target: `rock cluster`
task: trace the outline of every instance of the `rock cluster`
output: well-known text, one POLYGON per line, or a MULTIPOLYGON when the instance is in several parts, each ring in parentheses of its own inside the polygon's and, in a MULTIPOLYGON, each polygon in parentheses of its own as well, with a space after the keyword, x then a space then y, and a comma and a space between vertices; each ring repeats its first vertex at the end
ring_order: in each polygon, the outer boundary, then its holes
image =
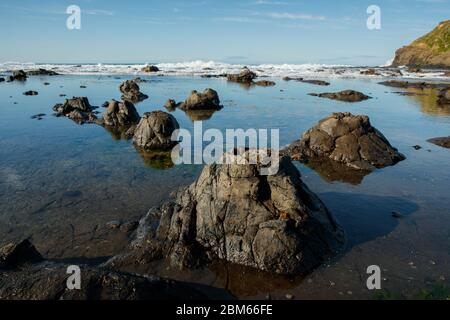
POLYGON ((364 70, 359 73, 362 75, 369 75, 378 76, 381 74, 376 70, 371 68, 371 69, 364 70))
POLYGON ((179 125, 176 119, 171 115, 162 111, 154 111, 152 112, 148 112, 144 114, 136 128, 134 134, 133 141, 136 147, 145 150, 169 150, 174 147, 177 143, 176 141, 172 141, 172 135, 175 130, 179 129, 179 125))
POLYGON ((66 99, 63 104, 56 104, 53 108, 57 116, 63 116, 67 117, 80 124, 87 123, 93 123, 97 122, 97 118, 95 114, 95 108, 90 105, 88 98, 84 97, 74 97, 71 99, 66 99))
POLYGON ((322 120, 315 126, 303 134, 302 138, 288 147, 287 152, 292 158, 306 163, 311 160, 324 159, 335 161, 344 164, 349 167, 360 170, 369 171, 387 166, 393 165, 406 158, 388 143, 388 141, 378 130, 371 126, 369 117, 360 115, 356 116, 349 113, 335 113, 330 116, 322 120))
POLYGON ((13 71, 13 75, 8 77, 8 82, 19 81, 26 81, 27 79, 27 74, 22 70, 16 70, 18 71, 13 71))
MULTIPOLYGON (((152 209, 141 221, 137 233, 137 237, 132 245, 133 251, 112 259, 107 265, 121 267, 138 262, 143 263, 166 257, 174 264, 181 267, 194 267, 213 259, 219 259, 269 272, 288 275, 308 272, 335 253, 343 243, 344 239, 342 231, 322 202, 302 181, 300 174, 288 157, 282 157, 279 161, 279 170, 275 175, 267 176, 261 174, 261 164, 230 164, 206 166, 197 181, 177 193, 174 200, 152 209)), ((251 149, 242 156, 248 157, 251 149)), ((235 157, 233 152, 226 157, 235 157)))
POLYGON ((123 94, 122 97, 123 100, 128 100, 132 102, 139 102, 144 100, 148 98, 148 96, 140 92, 140 88, 138 84, 133 80, 125 80, 120 86, 120 92, 123 94))
POLYGON ((41 69, 34 70, 30 70, 25 73, 29 76, 41 76, 39 75, 46 76, 53 76, 60 75, 56 72, 51 70, 48 70, 40 68, 41 69))
POLYGON ((372 98, 360 92, 352 90, 344 90, 344 91, 333 93, 321 93, 319 94, 315 93, 311 93, 308 95, 314 96, 336 100, 347 102, 359 102, 364 100, 371 99, 372 98))

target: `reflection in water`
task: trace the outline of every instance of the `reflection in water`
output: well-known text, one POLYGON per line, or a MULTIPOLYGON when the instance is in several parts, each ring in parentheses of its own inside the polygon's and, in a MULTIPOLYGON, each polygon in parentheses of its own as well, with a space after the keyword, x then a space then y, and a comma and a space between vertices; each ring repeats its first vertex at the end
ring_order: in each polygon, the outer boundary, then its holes
POLYGON ((135 147, 143 159, 145 165, 154 169, 162 170, 169 169, 176 165, 172 162, 171 151, 156 150, 150 151, 144 150, 140 148, 135 147))
POLYGON ((362 183, 364 177, 371 173, 370 171, 355 170, 335 161, 330 160, 326 159, 310 159, 305 165, 317 172, 325 181, 330 182, 340 181, 354 185, 358 185, 362 183))
POLYGON ((422 112, 430 115, 439 116, 446 116, 450 115, 450 105, 441 105, 437 103, 439 92, 439 90, 434 88, 426 88, 422 89, 418 88, 409 88, 404 92, 401 93, 410 98, 414 102, 419 104, 422 112))
POLYGON ((186 110, 185 112, 186 114, 193 122, 198 121, 202 121, 211 119, 213 115, 217 110, 186 110))
POLYGON ((135 126, 129 127, 115 127, 103 126, 107 132, 108 131, 111 135, 112 139, 116 141, 123 140, 131 140, 134 132, 135 126))

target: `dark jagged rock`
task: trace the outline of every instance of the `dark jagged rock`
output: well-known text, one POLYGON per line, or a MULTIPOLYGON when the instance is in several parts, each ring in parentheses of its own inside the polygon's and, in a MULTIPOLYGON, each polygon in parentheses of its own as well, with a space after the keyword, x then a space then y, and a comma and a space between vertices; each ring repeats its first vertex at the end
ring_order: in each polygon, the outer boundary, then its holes
POLYGON ((31 120, 32 119, 42 120, 43 117, 47 115, 43 113, 41 113, 31 116, 31 120))
POLYGON ((257 77, 256 73, 252 72, 251 70, 246 67, 244 67, 239 74, 231 74, 227 76, 228 80, 231 81, 241 83, 253 83, 253 80, 257 77))
POLYGON ((314 96, 336 100, 347 102, 359 102, 364 100, 371 99, 372 98, 360 92, 352 90, 344 90, 344 91, 333 93, 321 93, 319 94, 315 93, 311 93, 308 95, 314 96))
POLYGON ((107 109, 103 115, 103 124, 110 127, 117 128, 124 128, 129 127, 140 122, 140 117, 134 105, 129 101, 119 102, 113 99, 109 103, 107 109))
POLYGON ((63 116, 67 117, 80 124, 89 123, 96 123, 98 119, 97 118, 94 112, 95 108, 91 106, 87 98, 85 97, 73 97, 75 98, 65 100, 64 104, 56 104, 53 108, 57 116, 63 116))
POLYGON ((27 91, 23 93, 23 95, 30 96, 35 96, 39 94, 37 93, 39 92, 35 91, 29 90, 31 91, 27 91))
POLYGON ((133 80, 127 80, 121 84, 119 89, 123 95, 122 94, 122 99, 124 100, 128 100, 132 102, 139 102, 144 100, 148 98, 148 96, 140 92, 140 88, 138 84, 133 80))
POLYGON ((4 79, 6 78, 1 77, 0 78, 0 83, 3 82, 7 81, 4 79))
POLYGON ((14 269, 28 263, 33 263, 38 262, 42 260, 42 256, 40 254, 28 239, 15 243, 10 243, 0 248, 0 269, 14 269))
POLYGON ((267 87, 271 86, 275 86, 276 84, 275 82, 266 80, 262 80, 255 82, 255 85, 260 86, 267 87))
POLYGON ((60 75, 56 72, 51 70, 48 70, 40 68, 40 69, 26 71, 26 74, 29 76, 53 76, 60 75))
POLYGON ((446 148, 450 148, 450 136, 448 137, 441 137, 430 139, 427 141, 429 142, 442 147, 446 148))
POLYGON ((184 103, 181 103, 179 106, 180 109, 185 111, 188 110, 219 110, 223 108, 220 104, 220 100, 218 95, 216 91, 208 88, 209 89, 205 89, 203 93, 200 93, 194 90, 184 103))
POLYGON ((162 111, 152 111, 144 114, 136 128, 133 139, 135 146, 144 150, 168 150, 175 146, 177 142, 172 141, 171 137, 175 130, 179 129, 179 125, 176 119, 171 115, 162 111))
POLYGON ((153 72, 158 72, 161 70, 156 66, 152 65, 148 65, 141 69, 142 72, 152 73, 153 72))
POLYGON ((335 113, 330 116, 322 120, 315 126, 303 134, 302 138, 288 147, 286 151, 294 160, 298 160, 302 162, 315 161, 322 159, 328 159, 345 164, 347 166, 358 170, 371 171, 375 169, 393 165, 405 159, 404 155, 398 152, 378 130, 371 126, 368 116, 355 116, 350 113, 335 113))
MULTIPOLYGON (((152 209, 140 222, 136 238, 132 245, 132 251, 115 257, 106 264, 111 267, 122 268, 136 263, 144 264, 154 260, 166 257, 174 264, 181 267, 192 267, 199 266, 206 261, 219 259, 273 273, 284 274, 296 274, 310 271, 336 252, 345 241, 342 231, 319 198, 308 189, 301 179, 300 174, 288 157, 281 157, 279 164, 279 170, 275 175, 267 176, 260 174, 261 165, 207 165, 197 180, 190 186, 179 191, 174 200, 152 209)), ((247 159, 251 150, 242 155, 247 159)), ((230 153, 225 157, 240 157, 230 153)))

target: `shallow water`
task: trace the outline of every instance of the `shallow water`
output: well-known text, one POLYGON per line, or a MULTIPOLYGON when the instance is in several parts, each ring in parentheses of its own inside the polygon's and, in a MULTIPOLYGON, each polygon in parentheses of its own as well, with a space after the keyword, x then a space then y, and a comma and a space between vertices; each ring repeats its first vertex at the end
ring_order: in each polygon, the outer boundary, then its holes
MULTIPOLYGON (((288 279, 269 276, 243 268, 217 265, 209 269, 181 273, 158 266, 158 274, 224 287, 240 298, 265 297, 269 292, 272 298, 282 298, 288 292, 298 298, 372 298, 374 293, 366 288, 366 267, 375 264, 382 268, 383 287, 393 294, 413 299, 420 289, 450 282, 450 214, 449 173, 450 151, 426 142, 430 138, 450 135, 450 110, 437 106, 432 92, 422 95, 402 95, 395 93, 401 90, 378 85, 376 79, 332 79, 329 88, 296 82, 286 82, 276 77, 277 86, 247 88, 219 79, 205 79, 198 77, 144 77, 151 81, 140 84, 141 91, 149 95, 149 99, 136 105, 140 113, 161 109, 167 99, 184 100, 193 89, 200 90, 210 87, 218 91, 224 108, 203 122, 204 129, 249 128, 280 128, 280 144, 285 145, 299 138, 301 133, 332 112, 344 111, 369 115, 372 123, 407 157, 406 161, 359 178, 335 176, 297 164, 306 183, 326 204, 346 230, 348 238, 346 249, 339 257, 302 279, 288 279), (344 89, 360 90, 374 99, 352 104, 307 96, 311 92, 330 92, 344 89), (400 212, 405 217, 397 220, 391 216, 392 211, 400 212), (421 145, 423 149, 415 150, 413 145, 421 145)), ((51 107, 65 99, 58 95, 87 96, 91 104, 100 106, 105 100, 120 99, 119 84, 130 76, 72 76, 32 77, 25 83, 0 83, 0 222, 0 237, 2 243, 14 239, 31 236, 38 249, 48 258, 90 262, 97 262, 120 251, 127 243, 127 234, 107 228, 106 223, 113 220, 134 221, 147 212, 149 208, 166 200, 174 189, 192 183, 200 172, 202 166, 184 165, 162 170, 159 166, 144 160, 130 142, 118 139, 101 127, 94 125, 78 125, 68 119, 53 117, 51 107), (21 94, 29 90, 36 90, 40 95, 29 97, 21 94), (34 114, 46 113, 42 120, 30 119, 34 114)), ((173 114, 183 128, 192 129, 194 119, 205 118, 205 115, 189 115, 177 109, 173 114)))

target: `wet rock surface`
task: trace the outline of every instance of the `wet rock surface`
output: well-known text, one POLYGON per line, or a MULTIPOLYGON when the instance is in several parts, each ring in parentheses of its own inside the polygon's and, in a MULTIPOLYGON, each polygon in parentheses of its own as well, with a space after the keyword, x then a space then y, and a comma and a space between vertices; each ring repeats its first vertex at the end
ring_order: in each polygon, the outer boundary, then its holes
POLYGON ((133 139, 135 146, 144 150, 168 150, 175 146, 177 143, 171 140, 172 134, 176 129, 179 129, 179 125, 176 119, 171 115, 162 111, 152 111, 144 114, 136 128, 133 139))
POLYGON ((121 268, 129 265, 149 263, 157 259, 166 258, 174 265, 181 267, 197 267, 206 262, 218 259, 272 273, 283 274, 295 274, 310 271, 336 252, 345 240, 342 231, 320 199, 308 189, 301 179, 300 174, 288 157, 281 157, 279 172, 272 176, 261 175, 261 165, 207 165, 197 181, 177 193, 174 200, 152 209, 140 222, 136 238, 131 247, 131 251, 115 257, 106 264, 112 267, 121 268))
POLYGON ((380 74, 377 70, 373 69, 366 69, 368 70, 364 70, 359 73, 362 75, 368 75, 379 76, 380 74))
POLYGON ((66 99, 63 104, 56 104, 53 108, 57 116, 63 116, 67 117, 76 122, 80 124, 89 123, 96 123, 98 119, 95 114, 95 107, 91 106, 87 97, 75 97, 71 99, 66 99))
POLYGON ((148 99, 148 96, 140 92, 140 88, 138 84, 133 80, 125 80, 120 86, 120 91, 123 95, 122 96, 122 100, 128 100, 135 103, 138 102, 148 99))
POLYGON ((21 70, 16 70, 18 71, 13 71, 12 76, 9 76, 8 78, 8 82, 19 81, 26 81, 27 79, 27 75, 25 71, 21 70))
POLYGON ((309 95, 318 97, 325 98, 347 102, 358 102, 370 99, 372 98, 360 92, 352 90, 344 90, 344 91, 333 93, 310 93, 309 95))
POLYGON ((119 102, 113 99, 108 104, 107 110, 103 113, 103 125, 115 128, 126 128, 136 124, 140 122, 140 117, 134 105, 129 101, 119 102))
POLYGON ((290 145, 285 151, 288 154, 295 160, 306 162, 323 158, 342 163, 351 168, 359 170, 370 171, 375 169, 393 165, 406 158, 394 148, 390 144, 383 134, 372 126, 368 117, 360 115, 356 116, 349 113, 335 113, 330 116, 322 120, 315 126, 303 134, 302 138, 298 141, 290 145))
POLYGON ((449 84, 444 83, 422 82, 413 81, 413 82, 398 80, 387 80, 389 81, 385 81, 378 83, 385 86, 400 88, 419 88, 417 89, 434 88, 441 89, 449 87, 449 84))
POLYGON ((277 84, 273 81, 265 80, 259 80, 261 81, 256 81, 254 84, 258 86, 267 87, 274 86, 277 84))
POLYGON ((218 94, 215 90, 208 88, 203 91, 203 93, 197 92, 196 90, 192 91, 190 96, 182 103, 177 106, 183 111, 192 110, 219 110, 223 108, 220 104, 220 100, 218 94))
POLYGON ((450 136, 448 137, 441 137, 429 139, 428 142, 432 143, 439 146, 446 148, 450 148, 450 136))

